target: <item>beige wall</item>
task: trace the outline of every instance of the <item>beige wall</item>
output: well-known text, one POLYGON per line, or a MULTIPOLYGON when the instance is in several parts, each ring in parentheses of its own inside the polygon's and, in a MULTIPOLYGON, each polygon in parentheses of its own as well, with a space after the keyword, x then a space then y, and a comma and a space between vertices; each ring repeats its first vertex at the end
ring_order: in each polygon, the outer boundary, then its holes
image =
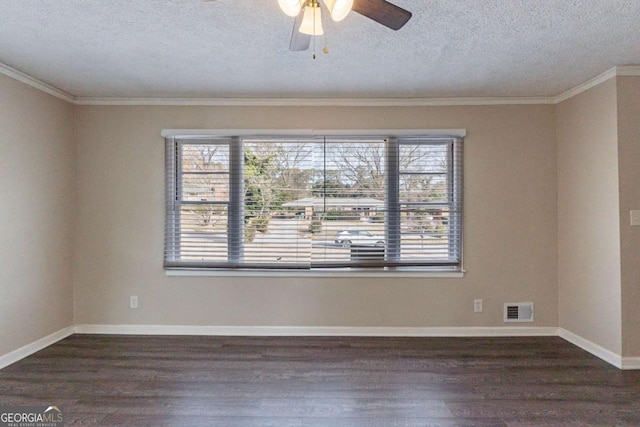
POLYGON ((617 88, 618 129, 620 190, 620 233, 621 255, 622 311, 622 323, 623 357, 640 356, 640 310, 638 302, 640 301, 640 226, 630 226, 630 210, 640 210, 640 77, 617 77, 617 88))
POLYGON ((557 105, 558 186, 558 256, 559 326, 620 355, 622 348, 621 326, 620 251, 619 229, 620 224, 618 188, 618 164, 616 79, 612 79, 557 105))
POLYGON ((0 75, 0 235, 0 356, 73 324, 72 243, 72 222, 74 211, 73 128, 72 107, 67 103, 7 77, 0 75))
POLYGON ((366 108, 208 107, 138 107, 76 106, 78 211, 75 268, 75 324, 123 324, 333 326, 502 326, 502 303, 532 301, 536 304, 536 326, 557 326, 557 289, 556 162, 554 105, 515 106, 366 108), (292 127, 324 129, 465 128, 468 133, 465 143, 465 266, 468 271, 464 279, 386 278, 323 279, 319 278, 166 277, 162 267, 164 212, 164 144, 159 132, 166 128, 288 128, 292 127), (485 313, 473 314, 474 298, 484 298, 485 313), (128 308, 129 295, 139 295, 140 308, 132 311, 128 308))
POLYGON ((530 301, 536 302, 536 326, 560 326, 627 358, 640 355, 640 287, 640 227, 629 226, 629 209, 640 209, 640 78, 618 76, 555 106, 380 107, 302 108, 272 107, 75 107, 0 75, 0 189, 2 233, 0 239, 0 356, 72 324, 146 324, 244 326, 502 326, 502 303, 530 301), (162 245, 164 221, 164 158, 162 128, 289 128, 293 127, 324 129, 465 128, 465 264, 467 273, 464 279, 389 278, 336 278, 166 277, 162 268, 162 245), (483 298, 486 312, 474 315, 472 301, 483 298), (140 309, 128 309, 128 295, 139 295, 140 309))

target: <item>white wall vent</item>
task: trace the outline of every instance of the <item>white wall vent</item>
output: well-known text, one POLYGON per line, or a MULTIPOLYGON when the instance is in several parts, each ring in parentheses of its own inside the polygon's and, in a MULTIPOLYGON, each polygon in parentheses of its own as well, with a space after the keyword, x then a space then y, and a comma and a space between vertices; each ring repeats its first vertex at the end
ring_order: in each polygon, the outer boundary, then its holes
POLYGON ((504 323, 515 322, 534 322, 534 305, 531 301, 526 303, 504 303, 504 323))

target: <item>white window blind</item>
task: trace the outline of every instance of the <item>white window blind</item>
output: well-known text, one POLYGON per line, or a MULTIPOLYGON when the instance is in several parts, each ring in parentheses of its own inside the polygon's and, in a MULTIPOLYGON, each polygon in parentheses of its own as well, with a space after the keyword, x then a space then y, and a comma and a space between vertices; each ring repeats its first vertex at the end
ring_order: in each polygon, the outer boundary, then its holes
POLYGON ((167 196, 165 250, 165 268, 283 269, 378 268, 400 268, 404 267, 457 270, 461 268, 462 244, 462 141, 457 137, 415 137, 408 138, 300 137, 239 138, 166 138, 167 196))

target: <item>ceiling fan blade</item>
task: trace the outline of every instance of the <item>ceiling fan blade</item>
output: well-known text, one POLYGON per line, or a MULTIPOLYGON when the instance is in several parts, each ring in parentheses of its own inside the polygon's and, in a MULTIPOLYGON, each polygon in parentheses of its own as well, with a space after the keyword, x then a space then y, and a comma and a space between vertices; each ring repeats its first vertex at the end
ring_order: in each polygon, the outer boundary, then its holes
POLYGON ((354 2, 352 10, 377 22, 393 30, 398 30, 404 26, 409 21, 412 16, 412 13, 393 4, 385 0, 354 0, 354 2))
POLYGON ((299 29, 302 23, 304 15, 304 6, 298 15, 297 15, 295 20, 289 49, 292 51, 305 51, 309 48, 311 40, 311 35, 300 33, 299 29))

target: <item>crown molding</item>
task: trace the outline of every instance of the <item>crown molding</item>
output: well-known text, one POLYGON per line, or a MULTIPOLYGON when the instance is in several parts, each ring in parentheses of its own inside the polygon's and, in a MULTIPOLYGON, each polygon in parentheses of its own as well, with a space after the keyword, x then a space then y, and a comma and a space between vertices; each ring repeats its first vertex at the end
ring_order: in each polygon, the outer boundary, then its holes
POLYGON ((614 67, 590 79, 585 82, 570 89, 557 96, 555 99, 555 104, 562 102, 571 98, 596 86, 614 77, 616 77, 617 73, 617 67, 614 67))
POLYGON ((583 83, 570 89, 555 97, 555 104, 565 101, 602 83, 614 77, 629 76, 640 76, 640 66, 632 65, 627 66, 620 66, 614 67, 590 79, 583 83))
POLYGON ((77 105, 126 106, 229 106, 237 107, 256 106, 285 107, 418 107, 441 106, 471 106, 506 105, 555 104, 555 97, 502 97, 454 98, 143 98, 77 97, 74 102, 77 105))
POLYGON ((29 75, 7 65, 0 63, 0 73, 46 93, 70 103, 74 103, 75 97, 68 93, 51 85, 29 75))
POLYGON ((555 105, 581 93, 616 76, 640 76, 640 65, 630 65, 614 67, 556 96, 522 97, 469 97, 415 98, 232 98, 181 98, 153 97, 143 98, 121 97, 91 97, 75 96, 56 87, 7 65, 0 62, 0 73, 72 104, 84 106, 214 106, 237 107, 258 107, 262 106, 279 107, 424 107, 447 106, 479 106, 502 105, 555 105))

